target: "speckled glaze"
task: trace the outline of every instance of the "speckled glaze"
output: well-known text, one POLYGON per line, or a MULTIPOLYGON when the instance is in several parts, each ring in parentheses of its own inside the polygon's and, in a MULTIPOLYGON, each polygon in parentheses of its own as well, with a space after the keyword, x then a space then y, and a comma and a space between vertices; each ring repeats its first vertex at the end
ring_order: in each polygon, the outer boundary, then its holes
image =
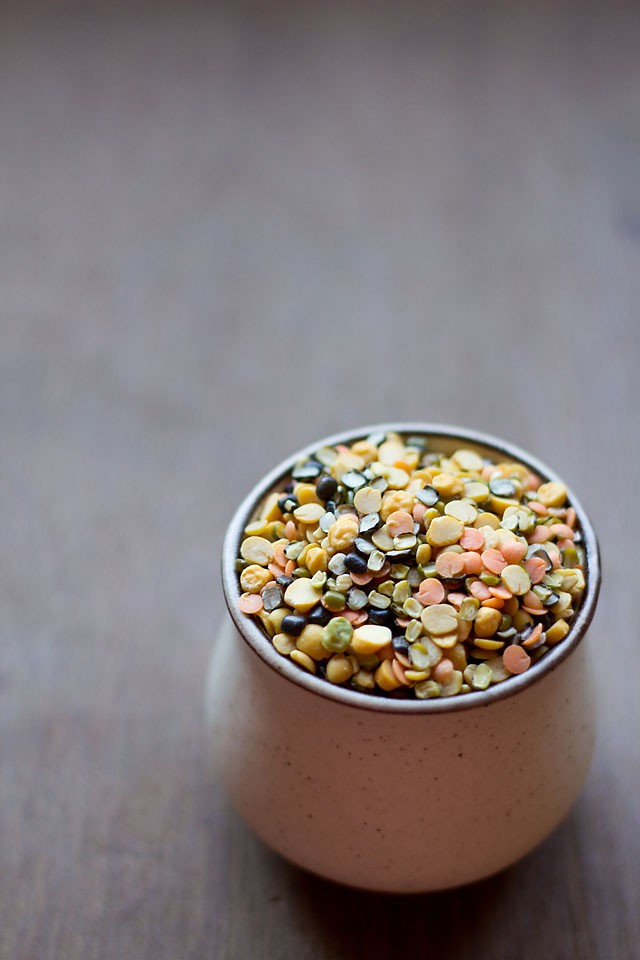
POLYGON ((474 881, 503 869, 533 849, 560 822, 576 799, 588 770, 594 742, 594 708, 585 631, 594 613, 600 580, 597 542, 588 520, 572 492, 568 491, 583 530, 587 554, 587 590, 568 637, 524 674, 482 692, 439 700, 402 701, 368 695, 330 684, 303 671, 275 651, 255 622, 237 612, 238 585, 233 563, 244 526, 268 490, 298 458, 322 445, 351 441, 379 429, 426 434, 444 451, 462 445, 520 460, 547 479, 558 479, 551 470, 518 448, 492 437, 447 426, 414 423, 377 425, 320 440, 270 473, 240 506, 229 527, 223 555, 223 583, 231 617, 215 643, 207 690, 207 708, 218 774, 240 813, 265 842, 296 864, 330 879, 363 888, 401 893, 442 889, 474 881))

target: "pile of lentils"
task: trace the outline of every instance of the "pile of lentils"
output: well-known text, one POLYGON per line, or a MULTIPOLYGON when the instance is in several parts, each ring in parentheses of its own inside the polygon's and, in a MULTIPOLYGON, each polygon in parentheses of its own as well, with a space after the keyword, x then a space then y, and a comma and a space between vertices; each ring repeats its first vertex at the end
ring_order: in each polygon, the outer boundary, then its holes
POLYGON ((498 462, 464 447, 448 455, 429 448, 426 438, 388 433, 368 436, 347 446, 324 447, 296 465, 287 479, 265 498, 257 517, 245 529, 237 565, 241 590, 239 608, 244 614, 258 618, 276 650, 302 668, 331 682, 371 694, 424 699, 472 693, 524 672, 550 649, 565 639, 585 586, 583 551, 574 509, 567 503, 567 490, 561 482, 544 482, 520 462, 498 462))

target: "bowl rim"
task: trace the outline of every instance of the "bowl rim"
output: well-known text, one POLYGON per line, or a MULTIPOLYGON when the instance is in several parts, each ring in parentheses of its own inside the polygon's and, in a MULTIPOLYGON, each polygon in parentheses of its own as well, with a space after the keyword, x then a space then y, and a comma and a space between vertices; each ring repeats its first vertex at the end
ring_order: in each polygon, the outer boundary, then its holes
POLYGON ((440 438, 481 447, 524 463, 545 480, 564 481, 543 462, 515 444, 485 432, 441 423, 399 421, 352 428, 330 435, 305 446, 286 458, 258 481, 236 509, 225 533, 221 558, 223 593, 230 616, 237 630, 252 652, 279 675, 311 693, 352 708, 395 714, 426 714, 452 712, 490 706, 536 684, 560 665, 579 645, 594 616, 601 583, 601 569, 598 542, 586 512, 570 487, 566 485, 570 502, 576 512, 586 554, 585 592, 567 637, 524 672, 482 691, 444 698, 402 700, 359 691, 336 685, 305 671, 277 652, 262 629, 253 618, 241 613, 237 605, 241 592, 235 564, 244 527, 269 491, 289 473, 296 462, 309 456, 321 447, 353 442, 379 432, 424 435, 429 439, 440 438))

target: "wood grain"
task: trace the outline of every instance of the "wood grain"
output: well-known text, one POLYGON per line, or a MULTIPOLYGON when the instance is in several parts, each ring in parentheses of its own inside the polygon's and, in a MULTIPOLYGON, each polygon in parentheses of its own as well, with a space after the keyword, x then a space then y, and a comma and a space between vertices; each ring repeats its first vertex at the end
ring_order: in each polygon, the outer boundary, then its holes
POLYGON ((640 247, 640 16, 631 3, 279 3, 3 4, 0 37, 0 160, 2 635, 0 646, 0 956, 5 960, 245 960, 444 956, 480 960, 633 960, 640 940, 637 578, 640 247), (591 641, 599 650, 600 737, 591 776, 575 811, 539 851, 505 874, 469 889, 421 898, 381 897, 338 888, 290 868, 262 847, 231 812, 209 772, 202 706, 204 675, 222 609, 216 562, 225 525, 236 502, 263 471, 315 436, 367 421, 424 418, 484 428, 526 445, 564 475, 590 510, 604 553, 604 590, 591 641))

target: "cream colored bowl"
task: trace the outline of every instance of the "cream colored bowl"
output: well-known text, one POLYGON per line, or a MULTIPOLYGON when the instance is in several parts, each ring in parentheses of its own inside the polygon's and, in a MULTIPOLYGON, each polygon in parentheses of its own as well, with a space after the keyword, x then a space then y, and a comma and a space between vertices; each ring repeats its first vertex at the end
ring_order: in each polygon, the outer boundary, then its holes
POLYGON ((441 889, 474 881, 503 869, 533 849, 562 820, 577 797, 587 773, 594 743, 594 705, 585 633, 596 607, 600 581, 598 547, 591 525, 573 493, 569 492, 583 535, 587 558, 586 590, 568 637, 525 672, 485 691, 439 700, 394 700, 337 687, 307 673, 276 652, 257 624, 237 610, 239 591, 234 565, 243 528, 271 487, 303 456, 326 444, 347 443, 378 430, 428 435, 439 449, 450 451, 461 445, 521 461, 546 479, 559 479, 552 471, 521 449, 490 436, 442 425, 399 423, 363 428, 324 439, 295 454, 261 481, 239 507, 229 527, 223 550, 223 586, 232 621, 225 624, 214 647, 207 690, 207 708, 218 774, 241 815, 266 843, 295 863, 322 876, 358 887, 381 891, 414 892, 441 889))

